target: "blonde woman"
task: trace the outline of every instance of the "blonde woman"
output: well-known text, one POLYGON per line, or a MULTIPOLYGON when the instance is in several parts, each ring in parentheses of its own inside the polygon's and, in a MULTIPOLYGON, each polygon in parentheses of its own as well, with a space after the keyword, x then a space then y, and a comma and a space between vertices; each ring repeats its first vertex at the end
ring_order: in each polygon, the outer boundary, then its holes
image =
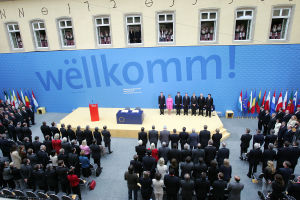
POLYGON ((276 122, 274 129, 275 132, 274 135, 278 135, 279 130, 281 126, 280 119, 277 119, 276 122))
POLYGON ((164 182, 162 176, 160 173, 156 173, 155 175, 155 179, 152 179, 152 184, 153 188, 154 192, 153 190, 155 196, 155 200, 163 200, 163 198, 164 190, 163 192, 164 182))
POLYGON ((228 182, 230 181, 232 172, 232 168, 230 164, 229 159, 224 159, 223 164, 222 166, 221 164, 220 171, 221 172, 225 175, 224 176, 223 180, 227 181, 228 182))
POLYGON ((58 155, 59 153, 60 148, 61 150, 61 140, 59 139, 60 137, 59 133, 56 133, 54 136, 54 140, 52 140, 52 146, 54 150, 55 150, 58 155))
POLYGON ((296 123, 297 125, 297 119, 296 115, 293 115, 289 121, 288 120, 287 126, 291 126, 292 128, 295 127, 296 123))
POLYGON ((164 158, 160 158, 158 161, 157 168, 157 172, 161 174, 161 177, 163 181, 165 175, 168 171, 168 168, 166 164, 165 166, 165 163, 164 158))
POLYGON ((156 148, 154 143, 151 143, 150 148, 147 149, 151 151, 151 155, 154 159, 155 158, 156 163, 157 162, 159 158, 158 157, 158 149, 156 148))
POLYGON ((87 146, 87 141, 85 140, 83 140, 81 145, 80 146, 81 151, 84 151, 86 157, 87 156, 90 160, 90 149, 88 145, 87 146))
POLYGON ((262 190, 263 194, 265 194, 265 195, 272 191, 272 181, 274 181, 275 171, 276 173, 276 167, 275 169, 273 161, 268 160, 270 161, 267 162, 267 166, 263 171, 264 175, 263 179, 262 190))
POLYGON ((16 167, 18 169, 22 168, 21 167, 21 158, 19 154, 18 149, 16 145, 13 145, 11 148, 11 155, 10 153, 12 161, 14 167, 16 167))

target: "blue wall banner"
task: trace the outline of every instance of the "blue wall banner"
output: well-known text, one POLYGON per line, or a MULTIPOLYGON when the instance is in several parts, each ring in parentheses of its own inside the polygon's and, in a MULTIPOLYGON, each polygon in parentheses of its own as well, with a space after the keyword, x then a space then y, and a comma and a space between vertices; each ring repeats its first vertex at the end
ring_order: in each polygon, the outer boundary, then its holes
POLYGON ((157 108, 157 97, 162 90, 166 95, 170 94, 174 97, 177 91, 191 95, 194 91, 198 97, 201 92, 206 96, 211 93, 215 103, 217 111, 223 112, 228 109, 234 110, 238 114, 238 98, 241 90, 258 90, 268 90, 277 91, 289 89, 294 90, 299 88, 300 72, 300 45, 296 44, 290 45, 281 45, 258 45, 171 47, 137 48, 84 50, 36 52, 0 54, 1 89, 33 89, 40 105, 45 106, 48 112, 70 112, 78 107, 87 107, 90 102, 98 103, 100 107, 130 107, 157 108))

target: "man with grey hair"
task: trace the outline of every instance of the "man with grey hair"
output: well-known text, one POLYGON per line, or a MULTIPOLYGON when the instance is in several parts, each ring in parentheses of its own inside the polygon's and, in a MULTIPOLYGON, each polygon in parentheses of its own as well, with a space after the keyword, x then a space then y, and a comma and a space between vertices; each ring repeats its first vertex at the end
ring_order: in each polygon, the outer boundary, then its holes
POLYGON ((142 162, 142 160, 146 153, 146 148, 147 147, 143 146, 143 141, 141 140, 138 141, 138 146, 135 147, 136 152, 139 158, 139 161, 142 162))
POLYGON ((162 158, 160 157, 164 158, 165 162, 166 165, 168 162, 168 156, 170 149, 170 148, 166 146, 166 142, 163 142, 162 145, 163 146, 159 148, 158 153, 159 158, 162 158))
POLYGON ((199 158, 202 157, 204 160, 205 156, 205 152, 204 149, 201 148, 201 144, 199 142, 197 145, 197 148, 193 149, 192 152, 192 159, 194 163, 198 163, 199 162, 199 158))
POLYGON ((187 172, 184 176, 184 180, 181 180, 180 184, 181 186, 181 192, 182 200, 189 200, 193 198, 194 188, 194 181, 190 179, 190 176, 187 172))
POLYGON ((156 148, 157 148, 158 136, 158 132, 159 131, 155 130, 155 126, 153 124, 152 126, 152 130, 149 131, 148 136, 149 142, 150 144, 154 143, 156 148))
POLYGON ((68 155, 71 151, 72 148, 70 143, 68 141, 67 137, 63 137, 62 140, 62 141, 61 145, 64 150, 65 150, 65 154, 68 155))
POLYGON ((160 130, 160 139, 161 143, 164 142, 166 142, 166 146, 169 146, 170 134, 170 133, 167 129, 166 124, 161 132, 160 130))
POLYGON ((255 172, 256 174, 257 169, 257 165, 258 165, 262 158, 262 152, 260 148, 260 144, 259 143, 255 143, 254 145, 254 149, 250 150, 249 154, 248 152, 247 155, 249 163, 249 168, 247 176, 248 176, 250 179, 255 172))
POLYGON ((40 151, 37 153, 38 160, 38 164, 42 164, 44 168, 46 167, 49 162, 49 158, 46 152, 46 147, 45 145, 41 145, 40 147, 40 151))
POLYGON ((196 134, 194 127, 192 130, 192 133, 190 134, 189 139, 190 149, 192 150, 197 148, 197 145, 199 141, 199 137, 197 133, 196 134))
POLYGON ((227 147, 226 149, 226 143, 224 142, 222 142, 222 148, 219 149, 217 153, 217 159, 216 159, 218 163, 219 167, 223 164, 224 159, 229 159, 230 151, 227 147))

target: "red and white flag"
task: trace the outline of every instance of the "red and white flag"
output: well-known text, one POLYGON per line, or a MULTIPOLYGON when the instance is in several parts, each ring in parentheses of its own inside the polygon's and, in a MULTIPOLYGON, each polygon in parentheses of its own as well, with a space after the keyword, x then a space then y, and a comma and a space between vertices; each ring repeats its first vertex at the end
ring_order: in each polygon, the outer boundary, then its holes
POLYGON ((265 102, 264 107, 265 110, 270 110, 270 90, 269 92, 265 102))
POLYGON ((287 104, 287 96, 288 92, 286 90, 285 96, 283 102, 283 106, 282 107, 284 112, 286 110, 287 104))
POLYGON ((282 92, 280 92, 280 93, 276 107, 275 111, 276 109, 276 112, 280 111, 278 110, 283 107, 283 101, 282 96, 282 92))

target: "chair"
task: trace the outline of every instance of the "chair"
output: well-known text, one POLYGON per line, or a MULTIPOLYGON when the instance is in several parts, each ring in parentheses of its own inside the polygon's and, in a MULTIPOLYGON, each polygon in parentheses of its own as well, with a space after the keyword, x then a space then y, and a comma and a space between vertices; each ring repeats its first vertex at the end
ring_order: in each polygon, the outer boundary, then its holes
POLYGON ((49 196, 51 200, 60 200, 60 199, 57 195, 53 194, 50 194, 49 196))
POLYGON ((33 199, 38 199, 39 198, 34 192, 30 191, 26 191, 26 194, 28 198, 33 199))
POLYGON ((26 195, 23 191, 19 190, 15 190, 12 192, 14 192, 17 199, 26 199, 26 195))
POLYGON ((49 196, 48 195, 44 193, 39 191, 40 192, 37 192, 38 197, 42 199, 49 199, 49 196))
POLYGON ((2 191, 5 197, 8 198, 13 198, 17 196, 13 193, 13 192, 6 188, 5 187, 2 191))

